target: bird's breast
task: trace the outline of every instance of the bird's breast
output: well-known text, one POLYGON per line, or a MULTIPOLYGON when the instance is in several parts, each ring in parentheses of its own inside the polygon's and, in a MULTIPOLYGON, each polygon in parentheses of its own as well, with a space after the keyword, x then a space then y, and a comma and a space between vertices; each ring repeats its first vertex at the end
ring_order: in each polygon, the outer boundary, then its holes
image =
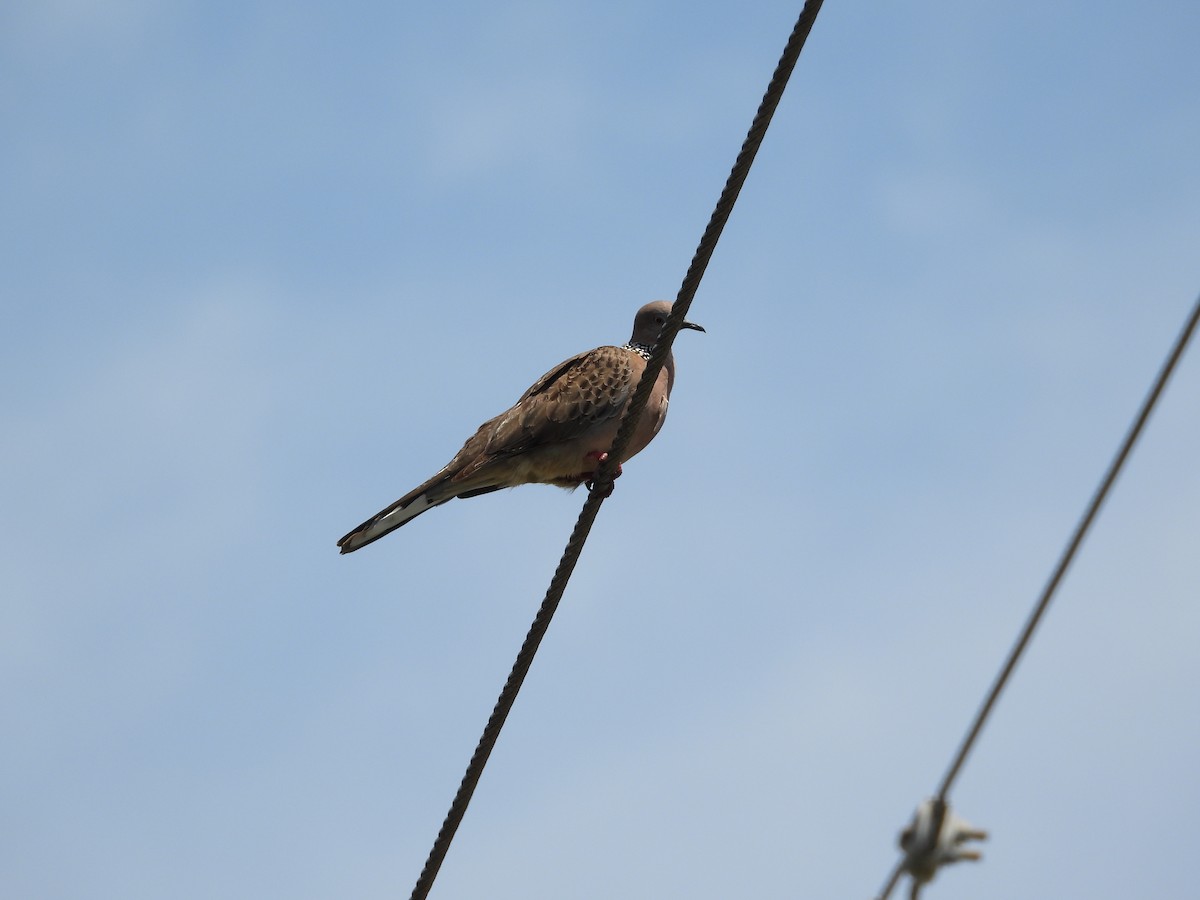
POLYGON ((667 371, 660 373, 658 382, 645 408, 622 461, 627 461, 646 447, 660 430, 666 418, 669 397, 666 387, 667 371))

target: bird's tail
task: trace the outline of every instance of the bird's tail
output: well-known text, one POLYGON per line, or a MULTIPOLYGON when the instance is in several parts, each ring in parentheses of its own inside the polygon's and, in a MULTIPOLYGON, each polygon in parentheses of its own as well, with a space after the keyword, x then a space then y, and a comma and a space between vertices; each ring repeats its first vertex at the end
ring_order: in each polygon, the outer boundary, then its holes
POLYGON ((432 508, 453 499, 454 494, 445 492, 446 478, 436 476, 423 484, 361 524, 340 539, 337 544, 342 554, 353 552, 381 538, 432 508))
POLYGON ((500 489, 501 485, 491 485, 475 486, 455 484, 448 475, 439 474, 395 502, 348 533, 337 542, 341 554, 351 553, 385 536, 423 513, 456 497, 471 497, 500 489))

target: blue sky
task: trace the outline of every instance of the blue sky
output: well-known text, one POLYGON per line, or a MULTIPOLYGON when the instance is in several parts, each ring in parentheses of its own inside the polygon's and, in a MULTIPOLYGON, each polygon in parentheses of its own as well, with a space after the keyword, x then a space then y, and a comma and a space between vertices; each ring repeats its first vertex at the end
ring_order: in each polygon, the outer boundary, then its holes
MULTIPOLYGON (((1 481, 0 894, 35 898, 400 897, 410 890, 584 498, 532 487, 448 505, 363 552, 340 559, 335 539, 439 468, 474 429, 561 358, 625 338, 638 305, 674 295, 799 6, 786 4, 331 4, 43 0, 0 10, 0 297, 1 481)), ((435 897, 870 897, 893 863, 895 834, 941 774, 1200 287, 1200 8, 1182 1, 1122 6, 827 3, 691 312, 708 334, 682 334, 670 421, 609 500, 435 888, 435 897)), ((957 786, 955 808, 993 833, 982 863, 944 872, 927 896, 1183 896, 1191 890, 1200 792, 1200 564, 1200 357, 1192 349, 957 786)))

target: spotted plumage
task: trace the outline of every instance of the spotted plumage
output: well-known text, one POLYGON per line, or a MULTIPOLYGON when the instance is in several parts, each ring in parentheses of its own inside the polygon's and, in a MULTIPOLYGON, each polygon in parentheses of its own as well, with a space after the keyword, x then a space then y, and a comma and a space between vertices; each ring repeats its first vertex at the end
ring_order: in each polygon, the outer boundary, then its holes
POLYGON ((622 349, 626 349, 636 353, 647 361, 649 360, 654 346, 648 346, 637 343, 631 342, 624 344, 622 349))
MULTIPOLYGON (((670 304, 659 300, 638 310, 630 342, 623 346, 603 346, 568 359, 539 378, 511 408, 484 423, 442 471, 343 537, 338 543, 342 553, 352 552, 383 536, 431 508, 455 498, 466 498, 525 483, 546 483, 572 489, 592 478, 615 438, 625 406, 635 390, 663 323, 670 311, 670 304)), ((625 462, 644 449, 662 426, 674 377, 674 360, 669 353, 644 413, 621 462, 625 462)), ((684 327, 704 331, 700 327, 686 322, 684 327)))

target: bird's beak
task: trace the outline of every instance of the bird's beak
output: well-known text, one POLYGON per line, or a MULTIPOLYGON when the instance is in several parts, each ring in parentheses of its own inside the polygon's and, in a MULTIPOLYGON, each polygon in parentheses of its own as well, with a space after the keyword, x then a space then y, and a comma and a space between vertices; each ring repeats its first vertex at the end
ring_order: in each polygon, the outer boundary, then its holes
POLYGON ((698 331, 703 333, 706 330, 703 327, 697 324, 685 321, 680 326, 681 329, 689 329, 698 331))

